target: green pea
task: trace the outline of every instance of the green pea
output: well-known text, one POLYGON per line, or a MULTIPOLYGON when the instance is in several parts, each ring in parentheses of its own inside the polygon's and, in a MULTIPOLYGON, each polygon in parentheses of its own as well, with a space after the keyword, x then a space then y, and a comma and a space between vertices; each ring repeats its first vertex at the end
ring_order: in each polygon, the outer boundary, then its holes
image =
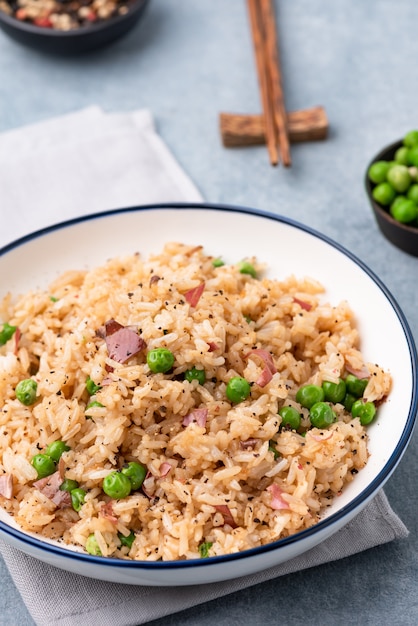
POLYGON ((274 440, 270 440, 269 443, 268 451, 273 453, 274 459, 275 461, 280 455, 280 454, 276 448, 276 443, 274 440))
POLYGON ((301 418, 300 414, 294 407, 290 406, 284 406, 279 410, 279 414, 282 418, 281 426, 293 430, 297 430, 300 426, 301 422, 301 418))
POLYGON ((198 548, 199 552, 201 558, 208 558, 209 556, 209 551, 213 544, 213 542, 204 542, 200 544, 198 548))
POLYGON ((408 190, 407 194, 407 198, 412 201, 416 204, 418 204, 418 183, 413 183, 408 190))
POLYGON ((414 166, 418 166, 418 145, 411 146, 408 152, 408 161, 409 165, 414 166))
POLYGON ((414 221, 418 215, 418 208, 414 201, 410 199, 406 199, 397 203, 395 200, 392 204, 390 208, 390 212, 393 218, 399 222, 404 223, 409 223, 414 221))
POLYGON ((335 404, 340 403, 344 400, 346 393, 346 384, 344 380, 340 379, 338 383, 327 381, 323 381, 322 386, 324 393, 324 399, 335 404))
POLYGON ((245 274, 251 275, 253 278, 257 278, 257 274, 256 270, 252 264, 249 262, 244 260, 237 264, 237 268, 238 268, 240 273, 245 274))
MULTIPOLYGON (((98 401, 93 401, 89 403, 88 403, 86 407, 86 411, 91 408, 94 407, 104 408, 104 405, 98 401)), ((92 419, 93 418, 89 415, 87 414, 84 416, 88 419, 92 419)))
POLYGON ((307 384, 299 388, 296 394, 296 401, 300 403, 304 408, 309 408, 318 402, 322 402, 324 399, 324 390, 320 387, 316 385, 311 384, 307 384))
POLYGON ((86 380, 86 388, 89 395, 95 395, 100 389, 101 391, 101 386, 95 383, 89 376, 86 380))
POLYGON ((121 545, 128 547, 130 549, 135 539, 135 535, 132 530, 128 536, 124 536, 123 534, 119 532, 118 535, 121 545))
POLYGON ((397 149, 395 153, 394 158, 396 162, 403 165, 407 165, 408 163, 408 153, 409 151, 407 146, 401 146, 401 147, 397 149))
POLYGON ((359 417, 361 425, 366 425, 370 424, 373 420, 376 414, 376 408, 373 402, 366 402, 362 399, 357 399, 352 406, 351 413, 353 417, 359 417))
POLYGON ((37 388, 37 384, 35 380, 31 379, 26 379, 19 382, 16 387, 15 391, 16 397, 23 405, 28 406, 34 404, 36 400, 37 388))
POLYGON ((155 373, 165 373, 169 371, 173 366, 175 359, 174 355, 169 349, 165 348, 155 348, 157 349, 150 350, 147 354, 147 363, 151 371, 155 373))
POLYGON ((212 262, 213 267, 216 268, 221 267, 225 265, 224 261, 219 257, 215 259, 212 262))
POLYGON ((2 346, 6 344, 11 338, 15 332, 17 327, 11 325, 6 322, 7 323, 4 323, 1 331, 0 332, 0 346, 2 346))
POLYGON ((396 207, 402 203, 408 200, 407 196, 400 194, 402 195, 397 195, 393 201, 390 206, 390 212, 392 213, 393 210, 396 210, 396 207))
POLYGON ((86 542, 85 548, 88 553, 95 556, 102 556, 102 553, 99 546, 96 538, 94 534, 90 534, 86 542))
POLYGON ((348 374, 345 379, 347 391, 350 394, 358 398, 362 397, 368 383, 368 378, 362 379, 357 377, 353 374, 348 374))
POLYGON ((233 403, 239 403, 247 399, 250 394, 251 389, 250 385, 247 380, 241 377, 237 376, 231 378, 228 383, 226 389, 226 395, 229 401, 233 403))
POLYGON ((369 167, 368 174, 369 179, 374 183, 377 184, 384 182, 386 180, 386 176, 389 168, 389 163, 385 161, 379 161, 374 163, 369 167))
POLYGON ((143 465, 139 463, 135 462, 128 462, 121 470, 122 474, 128 477, 131 483, 132 490, 137 490, 141 487, 144 480, 147 472, 147 468, 143 465))
POLYGON ((61 491, 65 491, 70 492, 75 489, 77 489, 79 485, 77 481, 69 479, 64 479, 59 488, 61 491))
POLYGON ((408 169, 406 165, 397 164, 390 168, 387 173, 387 182, 391 184, 394 189, 399 193, 404 193, 409 187, 411 183, 411 177, 408 169))
POLYGON ((396 192, 394 188, 387 182, 382 182, 375 187, 372 192, 373 198, 380 204, 384 206, 389 206, 395 198, 396 192))
POLYGON ((104 478, 102 485, 103 490, 107 495, 113 499, 119 499, 126 498, 130 494, 132 487, 130 479, 124 474, 118 471, 113 471, 104 478))
POLYGON ((85 501, 86 491, 81 488, 75 488, 70 491, 71 500, 73 509, 77 512, 80 511, 81 508, 85 501))
POLYGON ((334 413, 328 403, 322 402, 316 402, 310 409, 309 415, 312 426, 322 429, 329 426, 335 421, 336 417, 334 413))
POLYGON ((191 381, 196 380, 198 381, 200 385, 204 384, 206 380, 206 375, 204 370, 202 369, 198 369, 194 367, 185 372, 184 376, 185 378, 188 382, 193 382, 191 381))
POLYGON ((54 461, 50 457, 45 454, 37 454, 32 458, 31 463, 37 472, 38 476, 38 479, 43 478, 52 474, 55 472, 56 468, 54 461))
POLYGON ((53 461, 58 462, 63 453, 71 448, 62 441, 58 440, 49 444, 45 450, 45 454, 50 457, 53 461))
POLYGON ((418 130, 411 130, 404 136, 403 140, 403 144, 406 146, 411 147, 417 145, 418 145, 418 130))
POLYGON ((351 412, 352 405, 353 405, 357 398, 353 395, 349 393, 346 393, 342 403, 347 411, 351 412))

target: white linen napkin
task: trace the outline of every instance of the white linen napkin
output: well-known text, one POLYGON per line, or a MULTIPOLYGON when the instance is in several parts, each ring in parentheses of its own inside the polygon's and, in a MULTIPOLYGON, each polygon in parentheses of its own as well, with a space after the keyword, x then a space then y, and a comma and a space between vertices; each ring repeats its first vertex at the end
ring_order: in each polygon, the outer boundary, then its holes
POLYGON ((106 114, 98 107, 92 106, 83 110, 44 122, 5 132, 0 137, 0 197, 3 210, 8 209, 7 227, 0 230, 0 246, 24 234, 60 221, 103 210, 161 202, 202 201, 200 193, 183 171, 155 130, 152 115, 146 109, 124 114, 106 114))
MULTIPOLYGON (((202 196, 180 167, 155 130, 151 113, 145 110, 122 114, 106 114, 97 107, 90 107, 85 110, 23 128, 9 131, 0 136, 0 190, 1 206, 8 209, 7 227, 0 230, 0 246, 33 230, 87 213, 142 204, 162 202, 200 202, 202 196)), ((86 618, 90 625, 135 626, 279 576, 341 558, 408 535, 408 530, 392 510, 384 494, 381 490, 371 503, 343 529, 309 552, 283 564, 253 575, 217 584, 170 588, 135 586, 108 583, 69 573, 43 563, 18 551, 0 540, 0 551, 15 583, 32 617, 39 626, 78 626, 86 618)))
POLYGON ((347 525, 330 538, 308 552, 282 564, 255 574, 224 582, 187 587, 151 587, 109 583, 71 574, 43 563, 16 550, 0 541, 0 551, 31 615, 38 626, 77 626, 88 622, 89 626, 102 626, 107 623, 116 626, 138 626, 153 620, 229 594, 283 575, 340 559, 383 543, 406 537, 409 532, 391 508, 382 489, 368 506, 347 525))

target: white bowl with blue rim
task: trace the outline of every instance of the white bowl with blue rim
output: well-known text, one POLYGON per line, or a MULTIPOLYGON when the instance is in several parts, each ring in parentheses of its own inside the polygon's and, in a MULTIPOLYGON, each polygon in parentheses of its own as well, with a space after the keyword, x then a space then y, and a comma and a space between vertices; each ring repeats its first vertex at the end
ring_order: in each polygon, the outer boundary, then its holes
POLYGON ((382 282, 365 264, 335 242, 305 226, 286 218, 252 209, 208 204, 188 205, 177 204, 135 207, 91 215, 54 225, 11 243, 0 250, 0 297, 9 292, 18 293, 46 286, 61 273, 70 268, 86 269, 102 264, 110 258, 140 251, 143 256, 159 252, 168 240, 204 246, 206 252, 232 261, 254 255, 268 267, 268 276, 282 280, 292 274, 299 277, 311 276, 325 285, 327 301, 337 303, 346 299, 355 313, 361 337, 361 350, 366 360, 376 362, 392 375, 393 385, 389 398, 379 409, 377 419, 368 427, 370 457, 366 466, 345 489, 314 527, 264 546, 234 554, 197 560, 162 562, 138 562, 93 556, 76 547, 70 547, 21 530, 4 510, 0 508, 0 533, 3 540, 27 554, 59 568, 90 577, 113 582, 146 585, 176 586, 209 583, 251 574, 285 562, 306 552, 334 534, 358 514, 384 485, 401 460, 413 432, 418 404, 417 355, 413 337, 404 315, 394 298, 382 282))

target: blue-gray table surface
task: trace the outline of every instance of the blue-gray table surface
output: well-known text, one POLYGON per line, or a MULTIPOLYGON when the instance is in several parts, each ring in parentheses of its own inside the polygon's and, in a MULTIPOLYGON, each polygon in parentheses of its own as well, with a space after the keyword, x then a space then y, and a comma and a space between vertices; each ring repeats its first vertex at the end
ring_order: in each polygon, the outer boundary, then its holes
MULTIPOLYGON (((149 108, 155 117, 158 132, 208 201, 255 207, 289 216, 327 234, 361 258, 385 283, 402 308, 417 341, 418 337, 418 259, 403 253, 383 238, 374 220, 364 190, 363 181, 366 165, 378 150, 418 125, 417 105, 418 97, 418 3, 414 0, 276 0, 282 64, 287 110, 324 105, 331 125, 327 141, 292 145, 293 168, 270 167, 265 147, 226 149, 221 144, 217 120, 220 111, 258 113, 261 109, 245 0, 180 0, 152 0, 142 21, 124 38, 108 48, 78 58, 58 58, 28 49, 0 32, 0 132, 97 104, 107 112, 149 108)), ((418 433, 385 488, 392 507, 411 531, 408 539, 387 544, 343 560, 280 578, 153 622, 153 626, 204 626, 215 623, 219 626, 270 624, 336 626, 350 623, 414 625, 418 623, 418 566, 417 515, 418 433)), ((33 622, 0 559, 2 587, 0 595, 0 624, 32 626, 33 622)), ((1 206, 2 228, 7 228, 7 207, 1 206)), ((391 340, 385 336, 384 320, 377 320, 382 326, 382 340, 391 340)))

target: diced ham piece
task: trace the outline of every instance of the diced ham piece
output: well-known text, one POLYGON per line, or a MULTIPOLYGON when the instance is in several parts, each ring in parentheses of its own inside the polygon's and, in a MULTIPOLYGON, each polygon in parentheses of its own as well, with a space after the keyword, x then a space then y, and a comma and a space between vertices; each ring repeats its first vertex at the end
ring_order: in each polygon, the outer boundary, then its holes
POLYGON ((136 355, 146 347, 146 343, 135 329, 123 326, 113 319, 105 323, 104 329, 99 329, 96 334, 105 339, 110 358, 120 363, 124 363, 132 357, 136 355))
POLYGON ((191 289, 184 294, 185 299, 189 303, 191 307, 196 307, 204 290, 205 286, 205 282, 201 282, 196 288, 191 289))
POLYGON ((271 495, 271 500, 270 505, 272 509, 277 510, 289 509, 289 505, 281 496, 283 491, 276 483, 272 483, 268 488, 267 486, 267 490, 271 495))
POLYGON ((370 377, 370 374, 366 367, 360 370, 352 367, 347 363, 345 363, 345 368, 347 371, 355 376, 359 379, 366 379, 370 377))
POLYGON ((33 486, 37 488, 40 492, 56 504, 57 507, 71 506, 71 497, 69 492, 60 490, 59 488, 63 481, 60 474, 60 470, 46 477, 40 479, 33 483, 33 486))
POLYGON ((194 422, 200 426, 205 427, 208 414, 208 408, 196 408, 183 418, 182 426, 187 426, 194 422))
POLYGON ((150 498, 152 498, 155 492, 156 488, 156 477, 149 471, 148 471, 144 480, 142 484, 142 490, 144 494, 150 498))
POLYGON ((312 309, 312 305, 311 304, 296 297, 293 297, 293 301, 301 306, 301 308, 307 311, 309 311, 312 309))
POLYGON ((213 341, 209 342, 208 341, 209 351, 209 352, 213 352, 219 349, 219 345, 215 342, 211 342, 213 341))
POLYGON ((172 464, 168 462, 163 462, 159 469, 159 475, 155 475, 150 471, 148 471, 144 480, 142 484, 142 490, 145 495, 150 498, 153 498, 156 491, 158 487, 158 480, 168 475, 173 468, 172 464))
POLYGON ((226 505, 215 505, 215 509, 222 514, 222 515, 224 519, 224 523, 227 524, 233 528, 237 528, 237 525, 228 506, 226 505))
POLYGON ((271 380, 273 376, 277 371, 272 357, 270 353, 266 350, 259 348, 257 348, 252 350, 245 355, 245 358, 249 358, 250 356, 255 355, 259 357, 262 361, 264 365, 262 372, 259 378, 257 379, 256 384, 262 387, 266 386, 271 380))
POLYGON ((106 321, 104 328, 104 332, 105 330, 104 336, 107 337, 113 334, 124 327, 124 326, 120 324, 120 323, 113 319, 106 321))
POLYGON ((59 473, 62 480, 64 480, 65 474, 65 462, 63 457, 61 456, 59 460, 57 468, 59 473))
POLYGON ((114 513, 113 509, 113 505, 111 501, 102 506, 100 510, 100 516, 108 520, 114 524, 117 524, 118 520, 118 519, 114 513))
POLYGON ((58 490, 55 494, 51 499, 57 507, 62 508, 71 506, 72 501, 71 500, 71 496, 69 492, 68 491, 64 491, 58 490))
POLYGON ((318 434, 312 433, 310 430, 309 434, 311 438, 318 442, 326 441, 332 438, 333 436, 333 432, 335 431, 323 431, 323 434, 318 434))
POLYGON ((0 496, 10 500, 13 496, 13 479, 12 474, 7 473, 0 476, 0 496))
POLYGON ((267 366, 265 366, 261 374, 257 380, 256 379, 256 384, 262 388, 266 386, 272 379, 273 378, 272 374, 270 370, 267 366))
POLYGON ((171 464, 167 462, 163 462, 160 467, 160 475, 161 477, 165 477, 171 470, 172 469, 172 465, 171 464))
POLYGON ((149 282, 149 286, 153 286, 151 285, 158 283, 161 277, 155 274, 153 275, 152 275, 149 282))
POLYGON ((14 354, 17 355, 19 347, 19 344, 21 336, 21 332, 19 327, 17 327, 14 334, 15 347, 14 348, 14 354))
POLYGON ((255 446, 260 440, 256 438, 249 438, 249 439, 242 441, 240 441, 240 448, 244 450, 248 448, 254 448, 255 446))
POLYGON ((260 348, 253 349, 245 355, 245 358, 255 355, 259 356, 265 365, 270 371, 273 374, 277 372, 272 356, 267 350, 260 348))

